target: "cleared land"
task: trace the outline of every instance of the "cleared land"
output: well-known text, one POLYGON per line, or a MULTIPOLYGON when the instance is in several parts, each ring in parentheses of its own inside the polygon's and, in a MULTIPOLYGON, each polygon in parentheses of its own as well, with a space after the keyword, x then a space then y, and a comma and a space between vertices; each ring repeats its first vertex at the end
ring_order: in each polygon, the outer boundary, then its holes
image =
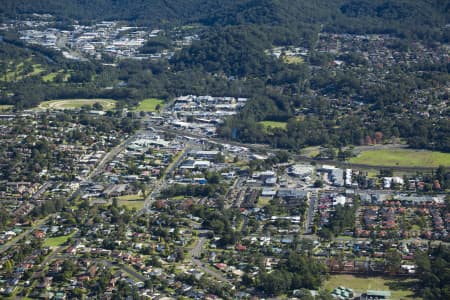
POLYGON ((416 280, 410 279, 387 278, 383 277, 364 277, 349 275, 332 275, 324 284, 325 289, 332 291, 335 287, 342 286, 353 289, 357 293, 363 293, 369 290, 389 290, 392 294, 391 299, 420 299, 416 297, 415 298, 412 289, 416 283, 416 280))
POLYGON ((318 146, 310 146, 312 147, 307 147, 302 149, 301 152, 304 155, 311 158, 315 157, 320 154, 320 147, 318 146))
POLYGON ((137 209, 135 210, 139 210, 143 209, 145 201, 144 200, 141 195, 127 195, 123 196, 117 197, 119 206, 123 206, 122 205, 130 209, 135 208, 137 209))
POLYGON ((43 109, 62 109, 60 110, 69 109, 76 109, 86 105, 91 106, 96 103, 102 104, 103 110, 109 110, 113 109, 116 105, 116 101, 111 99, 69 99, 65 100, 56 100, 46 101, 41 103, 38 108, 43 109))
POLYGON ((62 245, 68 241, 74 234, 73 232, 72 234, 71 234, 64 236, 60 236, 56 237, 48 238, 44 240, 43 245, 45 247, 58 247, 62 245))
MULTIPOLYGON (((26 73, 24 71, 24 66, 25 66, 24 62, 20 62, 17 65, 15 61, 12 61, 8 62, 8 67, 6 71, 7 72, 0 75, 0 80, 2 80, 8 82, 12 82, 19 81, 25 78, 26 77, 37 75, 45 71, 42 66, 41 64, 32 64, 32 69, 30 72, 26 73)), ((26 62, 31 62, 31 59, 27 59, 26 62)))
POLYGON ((60 74, 64 74, 63 75, 62 81, 65 82, 70 78, 70 74, 65 72, 64 70, 59 70, 58 72, 54 72, 47 74, 41 77, 44 82, 54 82, 56 77, 60 74))
POLYGON ((302 64, 304 63, 304 59, 302 57, 294 56, 285 56, 283 59, 285 63, 290 64, 302 64))
POLYGON ((37 75, 43 72, 44 72, 44 70, 40 64, 33 64, 33 71, 25 76, 32 76, 37 75))
POLYGON ((275 128, 279 128, 285 130, 286 130, 287 126, 287 122, 268 121, 267 121, 262 121, 257 123, 261 124, 265 129, 275 128))
POLYGON ((258 199, 257 203, 257 207, 264 207, 270 204, 270 202, 271 198, 269 197, 264 197, 260 196, 258 199))
POLYGON ((161 109, 162 108, 164 104, 164 101, 160 99, 152 98, 148 98, 150 99, 145 99, 140 102, 138 106, 133 110, 136 111, 150 112, 154 112, 158 109, 155 108, 159 105, 161 109))
POLYGON ((450 153, 435 152, 431 151, 398 149, 390 150, 386 150, 375 150, 363 151, 356 157, 351 158, 348 162, 353 163, 372 165, 385 166, 424 167, 438 167, 439 165, 450 166, 450 153))
POLYGON ((11 105, 0 105, 0 111, 6 111, 11 109, 15 106, 11 105))

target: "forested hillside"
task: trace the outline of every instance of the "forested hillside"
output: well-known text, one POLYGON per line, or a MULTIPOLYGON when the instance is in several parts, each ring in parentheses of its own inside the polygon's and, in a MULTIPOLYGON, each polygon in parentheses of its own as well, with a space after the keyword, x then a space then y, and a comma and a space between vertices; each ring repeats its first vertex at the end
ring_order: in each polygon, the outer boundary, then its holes
POLYGON ((449 95, 445 87, 450 80, 450 68, 444 46, 450 39, 450 1, 434 0, 336 0, 297 1, 281 0, 156 0, 152 1, 136 0, 76 0, 3 0, 0 9, 0 18, 5 19, 25 19, 35 13, 50 13, 56 18, 56 26, 66 30, 76 23, 89 24, 104 20, 123 20, 129 24, 164 29, 166 34, 148 41, 141 49, 142 53, 155 53, 163 50, 174 51, 172 59, 136 61, 117 60, 105 54, 102 61, 69 61, 54 51, 24 43, 15 32, 4 33, 0 49, 1 104, 12 104, 18 108, 31 107, 44 100, 63 98, 82 98, 105 97, 120 100, 129 105, 148 97, 169 99, 175 96, 190 94, 226 95, 252 98, 247 106, 236 116, 227 120, 219 129, 219 134, 227 138, 248 142, 269 143, 274 146, 295 149, 312 145, 342 146, 368 144, 402 138, 412 147, 450 151, 448 111, 446 107, 449 95), (192 44, 181 49, 174 46, 169 34, 191 27, 201 29, 192 44), (294 48, 301 49, 305 55, 292 58, 285 55, 294 48), (283 128, 264 128, 265 122, 282 122, 283 128), (270 52, 281 46, 278 57, 270 52), (384 138, 375 139, 375 134, 384 138))
POLYGON ((280 26, 288 26, 290 30, 297 31, 309 24, 324 26, 326 30, 348 32, 389 32, 413 37, 442 39, 441 27, 449 21, 450 2, 438 0, 419 0, 415 1, 397 0, 365 0, 361 1, 349 0, 330 1, 326 0, 309 1, 269 0, 232 0, 228 1, 218 0, 154 0, 150 1, 136 0, 94 0, 90 1, 82 0, 36 0, 32 1, 22 0, 4 0, 0 9, 0 14, 7 17, 16 17, 21 14, 44 13, 55 14, 60 19, 74 19, 88 23, 97 20, 126 20, 142 24, 189 23, 198 22, 207 25, 219 25, 223 26, 249 24, 280 26))

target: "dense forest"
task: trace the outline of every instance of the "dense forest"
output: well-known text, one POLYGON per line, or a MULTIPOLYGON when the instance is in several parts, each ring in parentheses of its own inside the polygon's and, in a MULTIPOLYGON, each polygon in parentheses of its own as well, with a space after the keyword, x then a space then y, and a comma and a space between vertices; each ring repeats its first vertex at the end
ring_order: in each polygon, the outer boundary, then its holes
POLYGON ((431 0, 410 1, 400 0, 365 0, 361 1, 347 0, 332 1, 324 0, 312 1, 266 0, 261 1, 249 0, 233 0, 229 1, 211 0, 171 0, 167 1, 159 0, 148 1, 130 0, 125 1, 109 0, 76 1, 64 0, 4 0, 0 9, 0 14, 6 17, 16 17, 20 14, 45 13, 56 14, 60 20, 74 19, 88 23, 98 20, 126 20, 138 24, 155 25, 192 23, 196 22, 208 25, 217 25, 226 26, 233 25, 252 24, 288 27, 298 31, 307 24, 315 25, 319 24, 325 26, 327 30, 346 32, 379 32, 390 33, 427 38, 443 38, 439 28, 448 22, 450 8, 449 1, 431 0))
POLYGON ((427 255, 427 253, 423 253, 415 258, 420 274, 420 293, 424 300, 439 299, 448 299, 450 296, 450 250, 445 246, 439 246, 438 248, 433 250, 427 255))

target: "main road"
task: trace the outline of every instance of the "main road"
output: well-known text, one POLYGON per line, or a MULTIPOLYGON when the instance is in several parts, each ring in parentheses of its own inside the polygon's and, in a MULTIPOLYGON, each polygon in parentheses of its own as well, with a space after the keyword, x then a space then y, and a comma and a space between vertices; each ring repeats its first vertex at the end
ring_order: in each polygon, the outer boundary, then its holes
POLYGON ((199 238, 194 246, 190 251, 190 259, 192 263, 193 264, 198 268, 200 269, 209 275, 222 282, 232 284, 229 279, 226 278, 223 273, 206 267, 204 263, 198 259, 203 251, 204 243, 205 245, 206 239, 205 234, 207 234, 208 230, 200 230, 199 233, 199 238))
MULTIPOLYGON (((83 181, 86 182, 103 171, 107 163, 120 153, 136 136, 136 134, 128 138, 105 154, 99 163, 83 181)), ((3 245, 0 246, 0 255, 6 251, 17 243, 18 241, 27 236, 44 224, 49 218, 54 216, 57 214, 51 214, 46 217, 39 220, 34 223, 31 228, 28 229, 23 232, 3 245)), ((37 198, 49 187, 51 183, 47 182, 31 197, 37 198)), ((79 187, 77 190, 73 192, 71 196, 68 197, 69 201, 75 195, 81 192, 79 187)))
POLYGON ((55 213, 37 221, 33 224, 31 228, 28 229, 18 235, 14 238, 4 244, 0 246, 0 254, 4 253, 6 251, 13 246, 17 244, 17 242, 26 237, 30 234, 36 229, 40 227, 42 225, 51 217, 55 216, 55 213))
POLYGON ((316 205, 318 194, 316 190, 312 190, 314 191, 311 191, 311 195, 309 204, 307 218, 305 222, 305 233, 307 234, 311 234, 312 230, 311 229, 313 221, 314 215, 316 209, 316 205))
POLYGON ((171 162, 164 172, 162 176, 158 179, 154 185, 151 193, 146 197, 143 208, 141 212, 148 212, 152 209, 153 204, 156 200, 156 197, 165 185, 167 179, 166 177, 173 172, 173 170, 177 168, 184 158, 186 154, 192 149, 191 143, 186 143, 185 146, 181 152, 176 158, 173 162, 171 162))
MULTIPOLYGON (((394 165, 392 166, 374 165, 351 163, 343 161, 335 160, 319 160, 303 155, 298 155, 292 155, 296 160, 309 163, 313 162, 322 164, 326 164, 335 165, 342 168, 361 168, 368 169, 366 168, 377 169, 390 169, 400 171, 431 171, 437 169, 432 167, 418 167, 398 166, 394 165)), ((213 142, 220 144, 227 144, 246 148, 250 149, 254 151, 269 152, 276 152, 282 150, 282 149, 271 148, 269 145, 261 144, 249 144, 243 143, 236 141, 232 141, 221 138, 215 137, 214 138, 205 136, 204 135, 196 134, 186 130, 177 130, 158 125, 152 125, 155 129, 173 134, 187 136, 199 139, 206 139, 213 142)))
POLYGON ((107 164, 108 163, 112 160, 121 152, 135 139, 138 134, 136 133, 120 143, 120 144, 111 149, 108 153, 105 154, 101 160, 94 169, 86 178, 84 181, 89 181, 94 177, 100 174, 105 168, 107 164))

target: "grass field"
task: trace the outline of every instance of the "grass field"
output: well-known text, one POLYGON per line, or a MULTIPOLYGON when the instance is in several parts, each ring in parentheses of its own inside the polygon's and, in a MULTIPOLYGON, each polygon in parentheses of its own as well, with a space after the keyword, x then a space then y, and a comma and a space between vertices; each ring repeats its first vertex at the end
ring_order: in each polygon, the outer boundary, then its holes
POLYGON ((70 75, 69 73, 64 73, 64 70, 59 70, 58 72, 54 72, 47 74, 41 77, 44 82, 54 82, 55 79, 58 74, 62 74, 64 75, 63 80, 65 82, 69 79, 70 75))
POLYGON ((40 109, 76 109, 81 107, 87 105, 91 106, 96 103, 100 103, 103 107, 103 110, 110 110, 114 108, 116 104, 116 100, 106 99, 69 99, 65 100, 54 100, 42 102, 39 106, 40 109))
POLYGON ((46 75, 42 76, 42 80, 45 82, 53 82, 58 73, 59 72, 53 72, 51 73, 50 73, 46 75))
POLYGON ((144 199, 139 195, 127 195, 123 196, 117 197, 119 206, 123 206, 122 205, 130 209, 135 208, 138 210, 142 209, 144 206, 144 199))
POLYGON ((28 76, 32 76, 37 75, 43 72, 44 72, 44 70, 40 64, 33 64, 33 71, 30 73, 26 75, 28 76))
POLYGON ((158 105, 162 108, 164 104, 164 101, 160 99, 152 98, 148 98, 150 99, 145 99, 140 102, 138 106, 133 110, 136 111, 151 112, 155 112, 156 110, 157 105, 158 105))
MULTIPOLYGON (((5 81, 8 82, 19 81, 26 77, 31 76, 37 75, 45 71, 41 64, 33 64, 32 66, 33 70, 31 72, 24 74, 24 62, 21 62, 15 65, 15 61, 11 61, 8 63, 8 67, 5 73, 0 76, 0 79, 5 81)), ((26 61, 31 63, 31 59, 27 59, 26 61)))
POLYGON ((187 197, 183 195, 179 195, 179 196, 170 197, 169 199, 173 201, 177 201, 184 200, 186 197, 187 199, 187 197))
POLYGON ((364 151, 357 156, 350 159, 349 163, 355 163, 371 165, 388 166, 403 166, 410 167, 408 166, 425 167, 436 167, 440 165, 450 166, 450 153, 434 152, 430 151, 414 150, 397 149, 393 150, 374 150, 364 151))
POLYGON ((304 63, 304 59, 302 57, 294 56, 285 56, 283 59, 285 63, 290 64, 300 64, 304 63))
POLYGON ((270 204, 270 202, 271 198, 269 197, 264 197, 260 196, 258 199, 257 203, 257 207, 262 208, 260 207, 264 207, 270 204))
POLYGON ((414 297, 414 292, 411 290, 416 283, 415 280, 409 279, 388 278, 382 277, 364 277, 349 275, 332 275, 324 284, 325 289, 332 291, 335 287, 342 286, 353 289, 357 293, 363 293, 370 289, 373 290, 389 290, 392 294, 391 299, 395 300, 404 299, 420 299, 414 297))
POLYGON ((377 178, 377 176, 381 173, 377 170, 373 169, 369 169, 368 171, 367 169, 367 174, 368 172, 367 177, 370 178, 377 178))
POLYGON ((285 130, 286 130, 287 126, 287 122, 283 122, 269 121, 262 121, 257 123, 261 124, 265 129, 274 128, 279 128, 285 130))
POLYGON ((310 146, 312 147, 308 147, 301 149, 301 153, 306 156, 311 158, 315 157, 320 154, 320 147, 318 146, 310 146))
POLYGON ((58 247, 62 245, 68 241, 74 234, 73 232, 72 234, 71 234, 64 236, 60 236, 56 237, 48 238, 44 240, 43 245, 45 247, 58 247))
POLYGON ((15 106, 11 105, 0 105, 0 112, 9 110, 13 108, 15 106))

